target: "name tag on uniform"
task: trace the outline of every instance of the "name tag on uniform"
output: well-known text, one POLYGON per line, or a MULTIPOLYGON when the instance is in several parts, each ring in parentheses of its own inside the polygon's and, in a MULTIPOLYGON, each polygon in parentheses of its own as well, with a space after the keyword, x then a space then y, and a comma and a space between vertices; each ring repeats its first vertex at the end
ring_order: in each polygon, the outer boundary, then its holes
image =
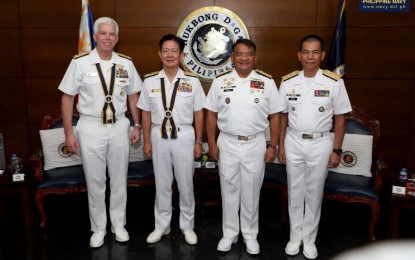
POLYGON ((98 75, 98 73, 96 72, 87 72, 86 76, 87 74, 87 77, 97 77, 98 75))

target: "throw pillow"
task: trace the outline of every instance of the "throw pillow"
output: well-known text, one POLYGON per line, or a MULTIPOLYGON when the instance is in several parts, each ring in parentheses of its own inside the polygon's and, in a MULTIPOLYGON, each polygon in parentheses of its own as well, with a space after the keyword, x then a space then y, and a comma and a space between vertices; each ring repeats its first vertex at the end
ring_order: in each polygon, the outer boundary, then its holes
POLYGON ((44 162, 44 169, 48 170, 60 167, 79 165, 82 164, 81 157, 78 155, 73 154, 69 152, 67 147, 65 144, 65 137, 63 128, 55 128, 57 129, 40 130, 40 136, 43 148, 44 162))
MULTIPOLYGON (((356 175, 360 175, 368 177, 372 176, 370 169, 371 169, 372 159, 372 153, 373 137, 372 135, 368 135, 350 134, 346 133, 343 141, 342 148, 343 152, 340 156, 341 161, 338 167, 330 169, 331 171, 340 173, 356 175)), ((334 134, 332 133, 332 137, 334 138, 334 134)))

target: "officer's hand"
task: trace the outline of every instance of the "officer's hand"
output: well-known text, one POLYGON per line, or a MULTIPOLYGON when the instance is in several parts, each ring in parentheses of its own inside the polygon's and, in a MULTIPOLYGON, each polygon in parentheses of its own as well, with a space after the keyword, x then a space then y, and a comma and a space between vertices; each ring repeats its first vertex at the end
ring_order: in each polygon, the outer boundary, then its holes
POLYGON ((339 165, 340 161, 340 155, 334 152, 332 152, 330 156, 328 164, 328 168, 335 168, 339 165))
POLYGON ((194 156, 195 158, 199 158, 202 154, 202 145, 200 144, 196 144, 195 142, 194 147, 194 156))
POLYGON ((149 143, 144 143, 143 148, 143 152, 145 156, 150 157, 152 156, 152 145, 149 143))
POLYGON ((278 150, 278 159, 280 163, 285 164, 286 162, 285 150, 283 146, 282 148, 281 145, 278 150))
POLYGON ((276 149, 274 148, 268 147, 265 154, 264 158, 264 162, 267 163, 271 163, 275 160, 276 154, 276 149))
POLYGON ((141 131, 138 127, 134 127, 133 131, 131 133, 130 138, 131 142, 136 143, 139 141, 140 141, 141 137, 141 131))
POLYGON ((209 144, 209 152, 211 160, 215 161, 219 160, 219 149, 217 145, 215 144, 209 144))
POLYGON ((69 134, 65 136, 65 143, 68 148, 69 152, 73 153, 74 154, 78 154, 80 150, 80 146, 79 142, 77 138, 74 134, 69 134))

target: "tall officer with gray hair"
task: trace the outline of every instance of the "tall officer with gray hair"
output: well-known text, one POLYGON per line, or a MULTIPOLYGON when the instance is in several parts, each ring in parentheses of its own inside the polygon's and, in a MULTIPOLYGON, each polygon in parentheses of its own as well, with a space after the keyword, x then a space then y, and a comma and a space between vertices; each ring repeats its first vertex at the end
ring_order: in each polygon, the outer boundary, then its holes
POLYGON ((110 180, 109 212, 111 221, 111 230, 115 235, 117 241, 124 242, 129 240, 129 236, 124 227, 126 223, 127 181, 127 175, 129 159, 129 136, 128 132, 130 121, 124 116, 127 109, 127 99, 135 125, 130 137, 132 142, 139 142, 141 135, 139 121, 139 112, 136 106, 142 86, 142 82, 133 63, 129 57, 113 51, 118 39, 119 26, 112 18, 102 17, 95 21, 93 37, 96 43, 96 48, 90 52, 74 56, 58 89, 63 92, 62 101, 62 111, 66 144, 70 152, 77 154, 80 151, 87 185, 91 230, 94 232, 90 240, 90 246, 94 248, 99 247, 103 244, 106 233, 107 220, 105 200, 106 180, 106 170, 107 166, 110 180), (73 130, 72 121, 74 98, 78 93, 79 101, 76 106, 80 114, 80 118, 76 127, 76 135, 73 130))

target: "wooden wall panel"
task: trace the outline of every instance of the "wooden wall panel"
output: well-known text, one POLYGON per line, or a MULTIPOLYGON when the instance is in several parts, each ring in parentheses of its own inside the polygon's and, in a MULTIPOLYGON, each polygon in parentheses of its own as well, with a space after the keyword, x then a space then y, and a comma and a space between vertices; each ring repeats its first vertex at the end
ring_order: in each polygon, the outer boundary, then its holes
POLYGON ((56 1, 44 0, 19 0, 20 23, 22 28, 79 28, 81 13, 81 1, 65 0, 56 1))
POLYGON ((313 29, 309 28, 250 28, 249 31, 251 39, 256 43, 258 56, 257 67, 267 73, 273 76, 278 86, 281 80, 281 77, 297 69, 302 69, 297 57, 299 42, 307 34, 313 33, 313 29))
MULTIPOLYGON (((324 48, 326 52, 325 60, 322 62, 321 67, 324 68, 325 68, 325 64, 327 60, 331 45, 332 38, 335 31, 335 29, 333 28, 316 28, 315 33, 315 34, 319 36, 323 39, 324 43, 324 48)), ((346 53, 348 51, 347 47, 346 49, 346 53)), ((299 48, 299 44, 297 44, 298 46, 299 48)), ((300 38, 299 41, 301 40, 300 38)))
MULTIPOLYGON (((412 123, 410 128, 413 130, 412 133, 413 133, 415 133, 415 82, 415 78, 413 78, 412 80, 411 78, 412 84, 413 96, 412 101, 413 99, 412 108, 412 112, 411 121, 412 123)), ((415 134, 414 134, 414 138, 415 136, 415 134)), ((414 156, 413 158, 415 158, 414 156)))
POLYGON ((162 68, 162 64, 158 55, 159 47, 159 41, 162 36, 169 33, 176 34, 178 28, 137 28, 133 29, 129 28, 123 28, 120 34, 120 38, 118 44, 117 50, 133 58, 133 61, 141 77, 144 77, 145 74, 153 72, 162 68))
POLYGON ((24 29, 22 33, 23 59, 26 77, 63 77, 64 74, 73 56, 78 53, 77 46, 79 29, 24 29))
POLYGON ((409 129, 411 125, 411 121, 413 101, 414 81, 412 80, 388 79, 350 79, 346 78, 345 82, 351 102, 368 111, 377 119, 381 122, 382 129, 409 129), (397 116, 399 119, 397 122, 397 116))
POLYGON ((57 89, 61 81, 61 78, 27 78, 25 82, 27 97, 27 105, 29 109, 27 110, 29 124, 39 124, 40 126, 42 120, 45 115, 51 112, 55 109, 60 107, 62 92, 57 89))
POLYGON ((6 160, 6 165, 10 165, 10 159, 12 153, 17 153, 18 156, 23 159, 23 165, 26 169, 30 169, 29 159, 30 155, 29 149, 28 130, 28 124, 0 124, 0 132, 3 133, 5 154, 6 160))
POLYGON ((229 9, 241 18, 247 27, 314 27, 315 25, 316 0, 297 0, 294 5, 292 1, 263 0, 259 2, 250 0, 241 0, 237 1, 229 0, 216 0, 215 5, 229 9))
MULTIPOLYGON (((408 158, 408 147, 410 140, 410 136, 412 135, 408 129, 404 130, 399 129, 383 129, 381 133, 381 138, 378 143, 378 153, 389 166, 389 171, 393 173, 398 173, 399 168, 411 166, 407 163, 414 158, 408 158)), ((415 170, 414 168, 409 168, 410 172, 415 170)))
MULTIPOLYGON (((339 1, 327 0, 317 0, 316 22, 316 27, 333 27, 333 29, 336 25, 337 17, 337 13, 339 1)), ((346 11, 348 11, 348 5, 352 4, 351 1, 346 1, 346 11)))
POLYGON ((10 0, 6 1, 2 1, 0 11, 0 28, 19 28, 19 21, 18 4, 18 0, 10 0))
POLYGON ((26 95, 22 78, 8 78, 0 77, 1 98, 0 105, 0 125, 13 124, 27 124, 26 105, 26 95))
POLYGON ((0 42, 0 56, 3 60, 2 65, 0 71, 0 77, 17 77, 22 76, 23 70, 22 63, 21 46, 21 42, 20 33, 18 29, 0 29, 0 34, 3 36, 0 42))
POLYGON ((29 147, 29 154, 35 154, 42 150, 42 144, 40 139, 40 135, 39 131, 41 127, 41 122, 37 123, 39 124, 30 124, 28 129, 28 133, 29 147))
MULTIPOLYGON (((82 1, 66 0, 55 1, 47 0, 20 0, 19 5, 21 28, 66 28, 79 29, 82 10, 82 1)), ((96 19, 102 16, 109 16, 114 18, 115 16, 114 0, 100 0, 98 1, 90 1, 90 5, 92 12, 93 18, 96 19)))
POLYGON ((415 79, 412 79, 412 83, 413 97, 411 122, 410 131, 411 135, 409 145, 407 166, 410 171, 410 173, 415 173, 415 79))
POLYGON ((409 145, 408 154, 407 158, 408 158, 406 166, 409 170, 409 174, 415 174, 415 135, 413 134, 415 131, 415 130, 413 127, 411 130, 410 128, 410 133, 412 133, 409 140, 409 145))
POLYGON ((151 28, 168 27, 179 27, 183 20, 192 12, 200 8, 214 5, 214 0, 202 0, 194 1, 182 0, 172 1, 150 0, 134 1, 136 0, 120 0, 116 2, 116 17, 118 22, 121 27, 147 27, 151 28))
MULTIPOLYGON (((100 17, 104 16, 113 18, 117 20, 117 24, 119 22, 116 16, 116 2, 120 2, 117 0, 90 0, 89 2, 94 21, 95 20, 100 17)), ((140 2, 142 1, 138 1, 136 2, 140 2)))
POLYGON ((407 28, 402 27, 398 28, 356 28, 347 31, 346 36, 346 58, 345 56, 348 77, 359 78, 415 78, 415 71, 412 65, 415 58, 415 27, 407 28))

